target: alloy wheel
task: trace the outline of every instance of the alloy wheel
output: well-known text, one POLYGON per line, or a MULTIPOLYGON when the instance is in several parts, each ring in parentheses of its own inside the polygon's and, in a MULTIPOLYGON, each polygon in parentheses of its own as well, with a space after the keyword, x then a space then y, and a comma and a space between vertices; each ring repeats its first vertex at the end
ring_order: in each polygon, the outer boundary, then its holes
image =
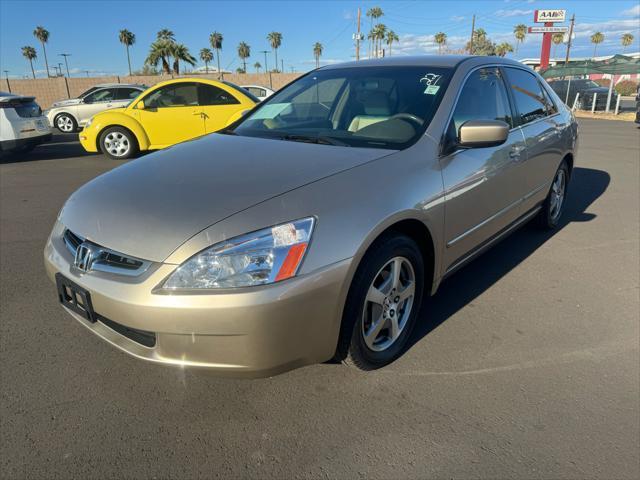
POLYGON ((122 133, 117 131, 107 133, 104 139, 104 146, 105 150, 109 152, 112 156, 117 157, 122 157, 127 155, 131 147, 130 142, 128 137, 122 133))
POLYGON ((559 218, 564 201, 566 188, 566 174, 564 169, 559 169, 553 182, 551 190, 550 201, 550 216, 553 221, 555 221, 559 218))
POLYGON ((62 115, 57 118, 56 125, 60 130, 66 133, 70 133, 73 132, 74 128, 73 120, 67 115, 62 115))
POLYGON ((412 264, 407 258, 398 256, 391 259, 379 270, 369 288, 364 305, 361 324, 361 330, 366 346, 373 351, 380 352, 389 348, 399 337, 407 324, 413 306, 415 293, 415 274, 412 264))

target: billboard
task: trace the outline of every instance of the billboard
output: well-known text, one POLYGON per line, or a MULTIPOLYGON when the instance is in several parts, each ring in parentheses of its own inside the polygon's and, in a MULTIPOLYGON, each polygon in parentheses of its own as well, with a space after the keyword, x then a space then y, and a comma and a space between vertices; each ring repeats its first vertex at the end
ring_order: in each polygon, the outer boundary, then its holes
POLYGON ((549 22, 565 22, 566 10, 558 10, 542 9, 540 10, 535 10, 534 15, 534 22, 540 23, 549 22))
POLYGON ((569 31, 569 27, 565 26, 534 26, 532 27, 528 27, 528 33, 565 33, 569 31))

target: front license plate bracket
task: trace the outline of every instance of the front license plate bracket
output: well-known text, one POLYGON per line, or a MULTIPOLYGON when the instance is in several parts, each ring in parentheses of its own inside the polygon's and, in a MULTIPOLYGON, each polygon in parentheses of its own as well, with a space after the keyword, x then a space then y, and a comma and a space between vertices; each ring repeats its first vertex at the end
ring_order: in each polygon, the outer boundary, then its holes
POLYGON ((85 289, 81 287, 58 272, 55 277, 59 300, 62 305, 85 318, 92 323, 95 323, 97 319, 92 305, 90 293, 85 289))

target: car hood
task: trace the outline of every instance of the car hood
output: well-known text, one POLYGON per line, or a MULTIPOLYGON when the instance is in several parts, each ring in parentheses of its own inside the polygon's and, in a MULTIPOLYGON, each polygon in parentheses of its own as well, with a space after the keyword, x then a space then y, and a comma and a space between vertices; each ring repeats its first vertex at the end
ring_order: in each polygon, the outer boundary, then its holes
POLYGON ((51 108, 53 108, 72 105, 76 105, 81 103, 81 99, 75 98, 77 99, 71 99, 58 101, 53 103, 51 108))
MULTIPOLYGON (((128 163, 98 177, 77 190, 69 199, 60 213, 60 221, 74 233, 105 247, 143 259, 160 262, 167 258, 174 250, 198 232, 232 215, 273 197, 309 183, 392 153, 392 150, 334 146, 217 134, 213 134, 163 150, 128 163)), ((271 224, 266 217, 263 225, 256 225, 256 229, 271 224)))

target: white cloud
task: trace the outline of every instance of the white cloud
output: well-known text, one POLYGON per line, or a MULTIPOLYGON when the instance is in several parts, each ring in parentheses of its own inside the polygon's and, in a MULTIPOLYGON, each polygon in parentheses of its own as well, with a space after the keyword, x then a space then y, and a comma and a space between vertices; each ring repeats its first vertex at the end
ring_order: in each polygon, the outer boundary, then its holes
POLYGON ((530 15, 533 13, 533 10, 513 9, 500 9, 494 13, 495 16, 500 17, 506 18, 510 17, 530 15))
POLYGON ((466 17, 464 16, 455 15, 450 17, 450 20, 454 22, 460 22, 464 20, 465 20, 466 17))
POLYGON ((629 9, 623 11, 622 14, 623 16, 640 17, 640 5, 637 5, 629 9))
MULTIPOLYGON (((343 59, 327 58, 323 58, 321 57, 319 62, 321 66, 324 65, 336 64, 350 61, 353 59, 343 59)), ((315 65, 315 59, 313 60, 303 60, 299 62, 302 64, 311 64, 315 65)))

